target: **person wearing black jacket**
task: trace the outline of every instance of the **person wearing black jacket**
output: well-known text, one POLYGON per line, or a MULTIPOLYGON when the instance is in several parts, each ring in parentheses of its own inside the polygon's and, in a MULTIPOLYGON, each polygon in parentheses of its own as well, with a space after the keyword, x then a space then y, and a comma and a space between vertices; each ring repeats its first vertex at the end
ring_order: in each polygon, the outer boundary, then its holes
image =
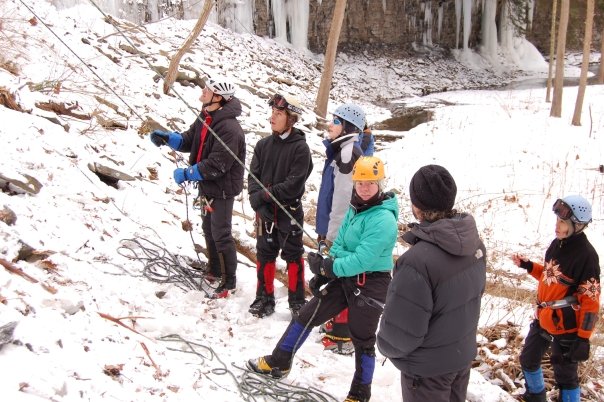
POLYGON ((291 312, 294 316, 305 302, 304 291, 304 261, 302 257, 304 250, 302 241, 304 216, 301 200, 305 190, 305 183, 313 168, 310 151, 303 132, 293 126, 298 120, 302 112, 299 102, 293 98, 277 94, 269 101, 272 111, 270 119, 272 134, 258 141, 255 147, 248 179, 248 190, 250 203, 256 214, 257 287, 255 299, 248 310, 253 316, 262 317, 272 314, 275 308, 274 289, 274 280, 276 268, 276 259, 281 250, 281 258, 286 261, 288 277, 288 301, 291 312))
POLYGON ((470 375, 471 364, 477 353, 476 335, 482 297, 486 281, 486 250, 479 236, 473 216, 453 210, 457 189, 454 179, 444 167, 436 165, 428 165, 419 169, 412 178, 409 189, 414 217, 420 222, 412 224, 402 238, 411 246, 397 261, 393 273, 393 279, 389 287, 377 337, 378 348, 401 372, 402 397, 405 402, 447 401, 452 402, 464 402, 470 375))
POLYGON ((209 267, 206 279, 213 281, 220 278, 220 282, 213 294, 212 298, 225 298, 236 289, 237 251, 231 228, 234 197, 241 193, 243 186, 245 151, 245 140, 244 133, 237 119, 241 114, 241 103, 234 95, 235 87, 229 80, 222 78, 208 80, 200 98, 203 104, 202 113, 184 133, 155 131, 151 135, 151 141, 158 146, 166 144, 176 151, 189 152, 189 168, 177 168, 174 172, 174 181, 181 186, 185 182, 193 182, 198 185, 200 202, 202 209, 202 228, 208 252, 209 267))

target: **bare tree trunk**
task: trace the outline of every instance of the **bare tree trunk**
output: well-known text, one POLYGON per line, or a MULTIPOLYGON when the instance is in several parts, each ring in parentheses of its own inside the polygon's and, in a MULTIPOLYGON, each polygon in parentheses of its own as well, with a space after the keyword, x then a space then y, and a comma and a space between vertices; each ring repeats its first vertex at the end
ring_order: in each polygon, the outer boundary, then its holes
POLYGON ((587 0, 587 8, 585 24, 584 43, 582 61, 581 72, 577 97, 572 121, 572 125, 577 126, 581 126, 581 116, 582 108, 586 87, 591 47, 593 26, 594 10, 594 0, 587 0))
POLYGON ((164 80, 163 89, 164 94, 168 94, 169 91, 173 84, 178 72, 178 67, 181 59, 191 46, 203 29, 211 12, 212 6, 214 2, 213 0, 206 0, 202 10, 202 12, 195 26, 183 45, 171 60, 166 76, 164 80))
POLYGON ((347 2, 346 0, 336 0, 333 16, 328 39, 323 70, 315 105, 315 113, 324 118, 326 115, 330 89, 332 80, 338 43, 344 16, 347 2))
POLYGON ((553 68, 556 39, 556 28, 557 8, 557 4, 558 0, 552 0, 552 14, 550 36, 550 47, 548 69, 548 73, 546 93, 546 102, 551 102, 551 96, 552 76, 553 68))
POLYGON ((598 83, 600 84, 604 84, 604 29, 603 27, 601 38, 601 53, 599 70, 598 79, 598 83))
POLYGON ((554 94, 550 112, 550 116, 555 117, 561 117, 564 73, 564 61, 567 29, 569 17, 569 0, 561 0, 560 17, 557 41, 556 64, 554 83, 554 94))

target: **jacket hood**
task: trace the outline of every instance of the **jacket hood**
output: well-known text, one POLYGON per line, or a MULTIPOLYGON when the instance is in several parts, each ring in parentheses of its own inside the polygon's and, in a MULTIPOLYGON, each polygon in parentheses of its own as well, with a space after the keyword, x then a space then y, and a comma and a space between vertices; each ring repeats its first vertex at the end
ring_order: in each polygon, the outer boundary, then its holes
POLYGON ((291 130, 289 135, 284 139, 281 138, 280 135, 273 132, 272 137, 273 140, 277 142, 287 143, 291 143, 299 141, 306 141, 305 134, 304 132, 297 128, 293 127, 291 130))
POLYGON ((452 218, 442 219, 431 223, 425 222, 419 224, 415 223, 411 225, 411 230, 403 234, 402 238, 409 244, 414 244, 421 240, 427 241, 436 245, 448 253, 459 256, 473 255, 480 246, 481 242, 477 229, 475 220, 470 214, 462 213, 452 218))
POLYGON ((333 140, 325 139, 322 141, 326 149, 326 155, 328 159, 331 159, 340 149, 349 144, 358 141, 358 134, 350 134, 346 135, 341 135, 332 141, 333 140))
MULTIPOLYGON (((371 207, 367 210, 378 209, 384 209, 392 212, 396 220, 398 221, 399 210, 398 207, 398 203, 394 193, 392 192, 384 192, 384 198, 381 203, 371 207)), ((363 212, 358 212, 361 213, 363 212)))
POLYGON ((217 121, 232 118, 236 118, 241 115, 242 111, 241 103, 238 98, 234 97, 232 99, 220 108, 210 113, 213 121, 217 121))

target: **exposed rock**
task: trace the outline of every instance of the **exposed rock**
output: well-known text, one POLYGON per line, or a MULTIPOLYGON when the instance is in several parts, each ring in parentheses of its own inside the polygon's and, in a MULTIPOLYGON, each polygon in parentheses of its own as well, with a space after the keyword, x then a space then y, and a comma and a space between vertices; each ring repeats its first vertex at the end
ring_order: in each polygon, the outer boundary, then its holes
POLYGON ((9 207, 5 206, 0 210, 0 220, 10 226, 14 225, 16 223, 17 217, 15 213, 9 207))
POLYGON ((5 176, 0 172, 0 190, 11 195, 16 194, 38 194, 43 186, 37 179, 31 176, 26 174, 21 174, 27 181, 25 182, 5 176))
POLYGON ((4 87, 0 87, 0 106, 4 106, 10 109, 15 110, 21 112, 27 112, 20 105, 17 101, 15 95, 8 90, 8 89, 4 87))
POLYGON ((15 321, 7 323, 1 326, 0 327, 0 349, 6 344, 12 342, 13 338, 13 334, 16 327, 18 323, 15 321))
POLYGON ((110 167, 105 166, 96 162, 92 163, 88 163, 89 170, 96 174, 103 183, 116 187, 119 180, 129 181, 133 181, 136 179, 134 177, 110 167))

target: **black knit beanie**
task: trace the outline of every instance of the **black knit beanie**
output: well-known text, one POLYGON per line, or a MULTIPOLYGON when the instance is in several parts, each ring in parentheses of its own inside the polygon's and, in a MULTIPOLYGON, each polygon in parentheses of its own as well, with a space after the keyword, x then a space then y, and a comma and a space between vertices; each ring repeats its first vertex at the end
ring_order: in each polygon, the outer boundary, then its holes
POLYGON ((449 211, 453 208, 457 191, 456 184, 448 170, 441 166, 437 165, 427 165, 420 168, 411 179, 409 191, 412 204, 423 211, 449 211))

